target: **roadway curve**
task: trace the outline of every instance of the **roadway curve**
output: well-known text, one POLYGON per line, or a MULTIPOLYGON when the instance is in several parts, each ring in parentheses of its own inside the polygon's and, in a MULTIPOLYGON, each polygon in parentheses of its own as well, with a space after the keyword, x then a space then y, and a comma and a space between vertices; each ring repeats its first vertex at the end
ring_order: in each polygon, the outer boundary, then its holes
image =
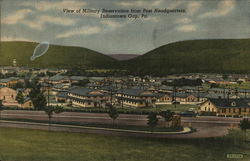
MULTIPOLYGON (((157 136, 148 134, 147 137, 152 137, 177 138, 198 138, 217 137, 226 135, 228 133, 228 129, 233 127, 237 127, 239 122, 242 118, 235 118, 213 117, 206 117, 202 117, 190 118, 186 117, 181 120, 183 126, 191 126, 197 129, 197 132, 186 134, 173 134, 165 136, 159 135, 157 136)), ((69 112, 65 112, 53 115, 52 121, 64 122, 71 123, 79 123, 83 124, 94 123, 110 124, 112 121, 107 114, 103 113, 91 113, 69 112)), ((47 115, 42 111, 35 111, 13 110, 6 110, 2 112, 2 118, 11 119, 28 119, 40 121, 48 120, 47 115)), ((127 125, 147 125, 147 115, 138 115, 124 114, 120 114, 116 121, 116 124, 127 125)), ((76 128, 69 128, 61 127, 54 125, 51 128, 51 130, 59 131, 80 132, 93 133, 110 134, 110 133, 102 130, 97 132, 96 130, 80 130, 76 128)), ((24 128, 47 129, 43 126, 37 125, 11 124, 2 122, 1 126, 16 127, 24 128)), ((119 135, 124 135, 128 136, 132 135, 135 136, 139 136, 129 133, 122 133, 120 132, 116 133, 112 132, 112 134, 119 135)), ((165 124, 163 119, 160 118, 159 125, 163 125, 165 124)))

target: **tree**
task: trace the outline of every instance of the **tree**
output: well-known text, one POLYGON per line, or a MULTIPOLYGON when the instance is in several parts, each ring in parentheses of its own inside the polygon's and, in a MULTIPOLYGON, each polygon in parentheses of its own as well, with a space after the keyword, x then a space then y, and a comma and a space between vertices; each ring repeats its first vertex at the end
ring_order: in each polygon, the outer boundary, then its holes
POLYGON ((24 86, 25 86, 23 82, 18 81, 13 87, 13 89, 24 88, 24 86))
POLYGON ((1 114, 4 109, 4 107, 1 99, 0 101, 0 121, 1 119, 1 114))
POLYGON ((51 124, 51 119, 54 113, 58 114, 62 112, 63 112, 63 108, 59 106, 46 106, 44 107, 44 111, 47 115, 49 120, 49 128, 51 124))
POLYGON ((34 98, 31 98, 31 100, 35 108, 36 109, 40 110, 44 109, 47 105, 47 102, 45 96, 44 97, 43 93, 41 93, 37 94, 34 98))
POLYGON ((225 74, 223 75, 222 76, 223 80, 227 80, 229 77, 229 75, 225 74))
POLYGON ((25 100, 25 99, 22 92, 20 91, 18 91, 16 98, 15 97, 16 101, 20 104, 23 104, 25 100))
POLYGON ((162 116, 164 118, 166 123, 172 121, 174 113, 174 112, 169 111, 171 110, 165 110, 167 111, 162 111, 159 113, 161 117, 162 116))
POLYGON ((152 131, 153 131, 155 126, 158 124, 158 120, 159 120, 157 117, 157 113, 155 112, 151 112, 150 114, 149 112, 148 118, 147 116, 148 120, 147 124, 150 126, 151 130, 152 131))
POLYGON ((30 90, 29 96, 33 104, 35 109, 43 110, 46 106, 47 102, 45 97, 41 90, 40 91, 41 86, 39 85, 35 85, 31 91, 30 90))
POLYGON ((114 121, 118 118, 119 114, 116 108, 112 105, 111 106, 110 104, 108 113, 110 117, 112 119, 112 123, 114 127, 114 121))
POLYGON ((239 126, 241 129, 242 130, 245 132, 245 142, 246 140, 246 135, 247 129, 250 129, 250 120, 249 122, 248 118, 244 118, 244 119, 240 121, 239 126))

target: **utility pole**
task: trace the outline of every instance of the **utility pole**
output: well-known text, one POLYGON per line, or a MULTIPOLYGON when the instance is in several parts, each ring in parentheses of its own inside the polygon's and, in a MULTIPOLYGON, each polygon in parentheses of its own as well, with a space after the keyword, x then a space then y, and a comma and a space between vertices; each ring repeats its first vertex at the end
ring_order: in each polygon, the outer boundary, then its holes
POLYGON ((174 85, 174 106, 176 109, 176 85, 174 85))
POLYGON ((124 82, 122 80, 121 93, 121 104, 123 108, 124 95, 123 92, 124 92, 123 89, 124 82))
POLYGON ((200 89, 198 85, 198 102, 200 102, 200 89))
POLYGON ((111 105, 112 106, 113 99, 112 96, 113 98, 112 94, 111 81, 109 79, 109 85, 110 91, 110 95, 111 99, 110 97, 111 105))
POLYGON ((50 95, 49 97, 50 90, 50 86, 47 80, 47 107, 49 107, 50 100, 49 99, 50 95))

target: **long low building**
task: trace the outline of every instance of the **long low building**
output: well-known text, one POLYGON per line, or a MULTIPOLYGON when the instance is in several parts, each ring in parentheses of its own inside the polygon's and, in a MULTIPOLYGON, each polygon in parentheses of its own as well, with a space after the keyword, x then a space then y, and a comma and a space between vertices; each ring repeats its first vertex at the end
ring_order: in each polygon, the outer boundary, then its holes
POLYGON ((203 112, 211 112, 216 113, 217 116, 250 116, 250 99, 210 99, 204 102, 205 103, 200 104, 200 111, 203 112))
POLYGON ((118 104, 123 106, 138 107, 154 107, 157 100, 157 99, 162 95, 158 93, 154 93, 150 91, 139 89, 133 89, 129 88, 131 89, 124 89, 117 92, 116 95, 117 102, 118 104))
POLYGON ((68 92, 67 94, 68 98, 67 96, 68 101, 73 105, 71 106, 82 107, 104 107, 109 100, 110 100, 110 96, 107 94, 99 90, 92 89, 88 88, 78 87, 72 87, 68 92))
POLYGON ((0 87, 0 99, 3 105, 7 107, 12 107, 29 108, 34 108, 32 101, 28 97, 24 97, 24 100, 22 104, 18 103, 18 100, 17 102, 16 97, 18 93, 17 91, 8 87, 0 87))

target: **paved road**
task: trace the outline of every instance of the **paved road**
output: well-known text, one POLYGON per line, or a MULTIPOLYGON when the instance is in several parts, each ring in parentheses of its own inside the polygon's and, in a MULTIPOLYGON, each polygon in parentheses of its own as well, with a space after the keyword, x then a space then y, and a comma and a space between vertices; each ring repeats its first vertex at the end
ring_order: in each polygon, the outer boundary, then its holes
MULTIPOLYGON (((242 118, 234 118, 212 117, 203 117, 190 118, 188 117, 183 117, 181 121, 183 126, 191 126, 197 129, 197 132, 189 134, 175 135, 171 135, 167 136, 170 138, 174 137, 175 138, 189 138, 214 137, 226 135, 228 131, 227 129, 233 127, 237 127, 239 122, 242 118)), ((97 123, 110 124, 112 121, 107 114, 103 113, 90 113, 68 112, 64 112, 60 114, 55 114, 52 119, 54 121, 63 122, 80 123, 84 124, 91 123, 97 123)), ((48 120, 47 115, 42 111, 30 111, 10 110, 6 110, 2 112, 2 118, 28 119, 37 120, 48 120)), ((147 125, 147 115, 138 115, 120 114, 117 120, 116 119, 116 124, 131 125, 147 125)), ((161 125, 165 125, 164 119, 160 119, 159 124, 161 125)), ((54 129, 58 130, 61 129, 57 127, 54 129)), ((22 126, 21 124, 17 126, 22 126)))

